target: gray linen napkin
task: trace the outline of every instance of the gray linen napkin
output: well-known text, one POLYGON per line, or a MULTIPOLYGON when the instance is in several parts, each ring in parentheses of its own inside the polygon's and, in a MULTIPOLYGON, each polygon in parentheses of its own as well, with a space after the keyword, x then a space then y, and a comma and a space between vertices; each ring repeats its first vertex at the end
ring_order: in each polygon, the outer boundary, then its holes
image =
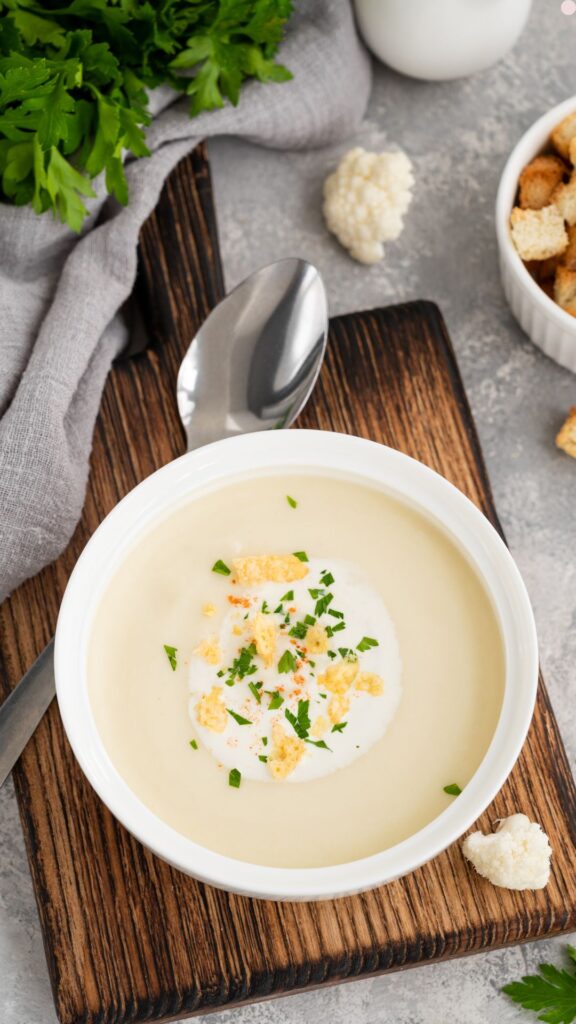
POLYGON ((126 169, 130 194, 129 206, 121 208, 110 199, 93 200, 89 219, 80 238, 46 214, 39 218, 31 209, 0 205, 0 601, 19 584, 58 556, 70 538, 81 513, 87 479, 92 433, 103 387, 113 358, 125 343, 125 330, 117 311, 132 289, 136 268, 136 252, 139 229, 155 205, 167 173, 204 137, 231 133, 268 147, 294 149, 325 145, 352 133, 364 113, 370 89, 370 63, 356 36, 347 0, 297 0, 296 9, 280 58, 294 73, 294 81, 280 85, 248 84, 236 109, 229 107, 189 119, 186 101, 177 101, 156 116, 147 136, 152 157, 130 162, 126 169))

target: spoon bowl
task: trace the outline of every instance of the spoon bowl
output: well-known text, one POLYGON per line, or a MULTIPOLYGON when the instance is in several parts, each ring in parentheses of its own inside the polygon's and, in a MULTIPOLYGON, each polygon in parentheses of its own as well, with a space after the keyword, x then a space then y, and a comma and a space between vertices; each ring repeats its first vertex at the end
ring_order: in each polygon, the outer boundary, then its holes
POLYGON ((290 427, 303 408, 316 382, 326 347, 328 323, 327 299, 321 276, 314 266, 302 259, 288 258, 267 265, 250 275, 219 303, 202 325, 182 361, 177 380, 177 405, 186 434, 188 451, 227 437, 264 430, 290 427))

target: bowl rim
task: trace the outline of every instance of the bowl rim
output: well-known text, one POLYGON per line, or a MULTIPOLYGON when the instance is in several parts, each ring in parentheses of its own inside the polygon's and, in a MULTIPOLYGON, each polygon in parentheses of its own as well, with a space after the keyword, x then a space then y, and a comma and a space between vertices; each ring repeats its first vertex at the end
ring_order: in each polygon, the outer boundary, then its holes
POLYGON ((71 575, 60 609, 55 640, 55 669, 58 704, 67 736, 82 770, 109 810, 140 842, 175 867, 211 885, 246 895, 277 900, 329 899, 373 888, 406 874, 437 855, 463 835, 497 794, 517 759, 531 721, 537 691, 538 659, 535 623, 526 589, 508 548, 484 514, 455 486, 425 465, 396 450, 354 436, 314 430, 285 430, 248 434, 220 441, 186 454, 152 474, 124 497, 101 523, 83 551, 71 575), (421 830, 395 846, 365 858, 321 868, 283 868, 255 865, 216 853, 183 836, 148 809, 124 781, 110 759, 97 730, 88 699, 85 657, 92 616, 103 590, 126 554, 153 525, 196 495, 258 473, 279 472, 316 472, 359 480, 415 505, 449 534, 473 564, 491 598, 505 646, 506 675, 502 709, 488 752, 462 794, 421 830))
POLYGON ((576 345, 576 319, 564 310, 539 287, 525 266, 512 241, 509 220, 518 188, 519 175, 528 162, 540 153, 543 147, 549 139, 551 129, 570 113, 576 112, 576 95, 561 102, 541 115, 521 136, 509 155, 499 180, 495 208, 495 223, 498 245, 501 259, 505 261, 517 282, 539 306, 542 313, 550 321, 572 333, 576 345))

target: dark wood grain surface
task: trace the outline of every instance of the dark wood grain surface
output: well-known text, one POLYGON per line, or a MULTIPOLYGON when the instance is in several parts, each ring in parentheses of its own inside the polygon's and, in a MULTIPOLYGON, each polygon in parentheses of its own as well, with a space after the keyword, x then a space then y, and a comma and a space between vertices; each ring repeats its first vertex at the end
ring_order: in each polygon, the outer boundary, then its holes
MULTIPOLYGON (((13 772, 58 1015, 63 1024, 123 1024, 179 1018, 216 1007, 442 959, 576 927, 576 793, 543 682, 535 716, 524 750, 508 782, 478 824, 488 831, 493 819, 520 809, 542 823, 554 847, 552 880, 544 892, 518 893, 495 888, 468 870, 457 845, 402 881, 357 897, 313 904, 259 902, 217 891, 178 873, 146 851, 109 814, 81 774, 65 738, 56 706, 52 707, 13 772)), ((1 685, 6 694, 52 635, 62 592, 77 556, 100 520, 132 486, 185 449, 173 395, 178 363, 199 322, 224 292, 205 151, 199 150, 172 173, 155 213, 142 231, 139 293, 155 342, 146 354, 116 366, 107 384, 95 436, 90 483, 84 515, 69 548, 55 564, 21 587, 0 609, 1 685)), ((348 432, 381 441, 419 458, 455 483, 498 525, 478 442, 444 323, 435 306, 422 302, 333 319, 328 354, 316 391, 298 425, 348 432)))

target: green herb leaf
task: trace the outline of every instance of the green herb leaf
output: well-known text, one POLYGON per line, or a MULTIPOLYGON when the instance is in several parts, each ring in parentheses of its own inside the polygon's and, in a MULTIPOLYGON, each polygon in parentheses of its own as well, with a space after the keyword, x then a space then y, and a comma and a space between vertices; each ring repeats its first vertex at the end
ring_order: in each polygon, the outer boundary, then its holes
POLYGON ((267 764, 268 758, 266 755, 258 755, 258 759, 262 762, 267 764))
POLYGON ((237 723, 241 726, 252 724, 251 720, 245 718, 236 712, 229 708, 225 709, 237 723))
POLYGON ((373 638, 364 636, 357 646, 357 650, 364 652, 374 647, 379 646, 379 642, 373 638))
POLYGON ((264 614, 268 614, 270 613, 270 609, 266 600, 265 599, 262 603, 261 608, 261 612, 264 614))
POLYGON ((253 659, 257 653, 256 645, 252 642, 250 645, 241 649, 238 656, 227 671, 229 676, 225 681, 226 685, 231 686, 235 685, 235 682, 244 679, 246 676, 255 674, 258 670, 258 666, 253 663, 253 659))
POLYGON ((175 647, 165 644, 164 649, 168 658, 171 667, 173 671, 176 671, 177 665, 177 650, 175 647))
POLYGON ((263 746, 267 746, 268 744, 268 738, 265 736, 262 737, 262 742, 263 746))
POLYGON ((453 796, 457 796, 461 794, 462 790, 457 783, 453 783, 443 787, 443 791, 447 794, 453 796))
POLYGON ((262 683, 253 683, 251 680, 248 684, 249 691, 251 691, 257 702, 259 705, 261 702, 261 695, 260 690, 262 686, 262 683))
POLYGON ((332 733, 339 732, 343 732, 346 727, 348 723, 345 721, 333 725, 331 731, 332 733))
POLYGON ((278 691, 265 691, 270 697, 270 701, 268 706, 268 710, 275 710, 281 707, 284 702, 284 700, 278 691))
POLYGON ((194 739, 193 739, 189 741, 189 745, 190 745, 192 749, 197 750, 198 748, 198 744, 196 740, 194 739))
POLYGON ((298 703, 297 715, 295 716, 289 709, 285 709, 285 716, 288 721, 293 727, 298 736, 302 739, 307 739, 311 723, 309 715, 309 700, 300 700, 298 703))
POLYGON ((324 740, 320 740, 316 741, 308 738, 304 741, 321 749, 325 749, 331 751, 331 749, 324 740))
POLYGON ((304 551, 299 551, 297 552, 293 552, 294 557, 298 558, 301 562, 308 562, 309 560, 307 553, 304 551))
POLYGON ((240 788, 241 780, 241 773, 238 769, 234 768, 229 771, 229 786, 235 788, 240 788))
POLYGON ((297 501, 293 498, 287 494, 286 499, 291 508, 296 509, 298 504, 297 501))
POLYGON ((309 627, 307 626, 305 622, 300 621, 295 624, 289 631, 289 636, 302 640, 305 639, 309 627))
MULTIPOLYGON (((572 973, 549 964, 539 964, 539 974, 524 976, 520 982, 514 982, 504 986, 501 990, 518 1004, 526 1009, 539 1012, 538 1020, 551 1024, 571 1024, 576 1018, 576 974, 572 973)), ((567 951, 572 962, 576 962, 576 949, 569 945, 567 951)))
POLYGON ((211 570, 215 573, 227 576, 231 575, 231 569, 220 559, 215 562, 211 570))
POLYGON ((281 599, 280 597, 280 602, 293 601, 294 599, 294 592, 293 590, 289 590, 281 599))
POLYGON ((285 674, 296 671, 297 664, 295 656, 290 650, 286 650, 283 654, 278 662, 277 669, 280 674, 285 674))

